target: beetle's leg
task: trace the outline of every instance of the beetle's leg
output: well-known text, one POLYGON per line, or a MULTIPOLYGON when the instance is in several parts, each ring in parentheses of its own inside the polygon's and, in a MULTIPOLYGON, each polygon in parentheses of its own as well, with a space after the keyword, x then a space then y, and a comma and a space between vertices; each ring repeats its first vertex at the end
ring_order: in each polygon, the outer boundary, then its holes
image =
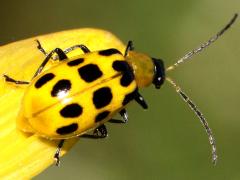
POLYGON ((38 45, 37 47, 41 53, 42 52, 46 57, 48 54, 42 46, 39 40, 36 40, 36 41, 38 45))
POLYGON ((60 140, 59 144, 58 145, 57 149, 54 156, 55 161, 55 165, 58 166, 60 165, 60 156, 61 150, 63 146, 64 142, 64 140, 60 140))
POLYGON ((79 137, 89 138, 93 139, 106 138, 108 135, 106 126, 103 124, 101 125, 93 131, 93 134, 85 134, 79 137))
MULTIPOLYGON (((42 46, 39 40, 36 40, 36 41, 38 45, 37 47, 39 50, 40 51, 46 56, 47 56, 51 53, 48 54, 42 46)), ((52 58, 54 60, 59 59, 60 61, 63 60, 67 59, 66 53, 63 51, 64 53, 59 54, 56 52, 57 53, 59 57, 57 58, 55 58, 51 56, 50 58, 52 58)))
POLYGON ((135 96, 135 100, 138 104, 142 106, 143 109, 147 109, 148 107, 148 106, 144 99, 139 92, 136 92, 135 96))
POLYGON ((108 136, 107 129, 105 125, 103 124, 101 125, 97 128, 94 130, 93 135, 99 138, 104 138, 108 136))
POLYGON ((79 44, 81 45, 75 45, 71 47, 65 49, 64 52, 66 54, 78 48, 79 48, 85 53, 87 53, 91 52, 85 45, 79 44))
MULTIPOLYGON (((34 40, 37 42, 38 46, 37 47, 41 53, 42 52, 46 57, 48 54, 44 48, 42 46, 39 40, 34 40)), ((58 60, 58 56, 54 56, 54 58, 52 55, 51 59, 56 60, 58 60)))
POLYGON ((18 85, 25 85, 31 83, 27 81, 17 80, 14 79, 5 74, 3 76, 5 79, 5 81, 17 84, 18 85))
POLYGON ((122 120, 115 119, 111 119, 107 122, 114 123, 127 123, 128 119, 128 115, 126 109, 122 109, 119 113, 121 115, 122 119, 122 120))
MULTIPOLYGON (((58 55, 58 57, 55 57, 51 56, 50 58, 54 60, 55 60, 59 59, 60 61, 63 60, 67 59, 66 53, 63 51, 65 53, 59 52, 62 54, 59 54, 56 52, 58 55)), ((48 56, 51 52, 48 54, 42 46, 39 40, 36 40, 36 41, 38 45, 37 47, 39 50, 40 51, 46 56, 48 56)))
POLYGON ((47 63, 53 55, 55 53, 57 53, 58 56, 60 61, 68 59, 66 55, 63 50, 59 48, 56 48, 50 52, 46 57, 40 66, 35 73, 33 77, 33 78, 37 76, 39 74, 40 74, 43 69, 47 63))
POLYGON ((128 41, 128 42, 124 55, 125 58, 127 56, 128 52, 134 50, 133 43, 132 41, 128 41))
MULTIPOLYGON (((60 61, 63 60, 67 59, 67 57, 65 53, 64 53, 62 49, 58 48, 57 48, 53 50, 47 55, 47 56, 37 70, 34 75, 32 79, 42 72, 43 69, 54 53, 57 53, 60 61)), ((29 82, 25 81, 21 81, 15 80, 6 75, 3 75, 6 80, 6 81, 15 83, 16 84, 29 84, 29 82)), ((38 43, 40 42, 38 41, 37 41, 38 43)), ((40 47, 41 49, 41 44, 40 47)))
MULTIPOLYGON (((64 50, 62 51, 66 54, 78 48, 79 48, 85 53, 89 53, 90 51, 85 45, 79 44, 81 45, 75 45, 71 47, 67 48, 64 50)), ((46 57, 48 54, 42 46, 39 40, 36 40, 36 41, 38 45, 37 47, 46 57)), ((54 60, 58 59, 58 57, 50 57, 54 60)))

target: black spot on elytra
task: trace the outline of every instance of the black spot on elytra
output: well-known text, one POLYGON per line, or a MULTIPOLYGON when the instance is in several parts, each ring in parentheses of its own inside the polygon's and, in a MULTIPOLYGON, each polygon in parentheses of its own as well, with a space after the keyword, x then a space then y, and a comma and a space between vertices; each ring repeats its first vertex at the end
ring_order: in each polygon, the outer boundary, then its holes
POLYGON ((125 72, 120 80, 120 84, 125 87, 129 86, 134 79, 134 75, 133 77, 132 74, 127 72, 125 72))
POLYGON ((99 55, 106 56, 110 56, 114 54, 120 54, 122 53, 118 50, 113 48, 109 49, 99 51, 99 55))
POLYGON ((117 60, 115 61, 114 61, 112 65, 113 69, 114 69, 119 72, 122 72, 122 76, 120 80, 120 84, 125 87, 129 86, 134 79, 134 75, 132 69, 126 61, 123 61, 117 60))
POLYGON ((96 108, 99 109, 104 107, 108 105, 111 101, 113 96, 112 97, 111 89, 108 87, 105 87, 101 88, 97 90, 93 93, 93 102, 96 108))
POLYGON ((74 118, 80 116, 82 113, 82 108, 79 104, 75 103, 71 104, 70 104, 64 107, 60 112, 61 116, 65 117, 66 118, 74 118))
POLYGON ((73 123, 67 126, 64 126, 60 128, 57 129, 56 132, 61 135, 69 134, 75 132, 78 128, 78 124, 77 123, 73 123))
POLYGON ((41 87, 49 81, 53 79, 55 76, 53 73, 48 73, 44 75, 40 78, 39 78, 35 84, 36 89, 37 88, 40 88, 41 87))
POLYGON ((59 80, 54 86, 51 92, 51 95, 54 97, 58 96, 60 92, 61 93, 67 93, 71 88, 71 84, 70 80, 62 79, 64 80, 59 80))
POLYGON ((86 65, 78 69, 79 74, 84 81, 88 82, 92 82, 96 80, 101 77, 103 73, 101 71, 97 65, 93 64, 89 64, 87 65, 86 65))
POLYGON ((100 113, 96 116, 95 121, 96 122, 98 122, 104 120, 110 113, 110 111, 104 111, 100 113))
POLYGON ((126 95, 122 103, 123 107, 124 106, 130 102, 131 100, 135 99, 136 94, 138 91, 137 87, 134 91, 126 95))
POLYGON ((124 72, 129 70, 129 66, 127 62, 122 60, 115 60, 112 65, 113 69, 115 69, 115 70, 120 72, 124 72))
POLYGON ((80 64, 84 61, 84 58, 78 58, 80 59, 76 59, 68 62, 67 65, 70 66, 76 66, 80 64))

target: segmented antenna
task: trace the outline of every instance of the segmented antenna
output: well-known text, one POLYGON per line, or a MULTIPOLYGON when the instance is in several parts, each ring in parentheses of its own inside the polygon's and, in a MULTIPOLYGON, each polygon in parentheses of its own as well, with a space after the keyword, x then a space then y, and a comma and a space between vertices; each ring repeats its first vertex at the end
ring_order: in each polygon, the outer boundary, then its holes
POLYGON ((189 52, 181 58, 174 64, 173 65, 168 67, 166 70, 167 71, 168 71, 175 69, 178 65, 179 67, 179 64, 183 63, 187 60, 189 60, 192 56, 201 52, 202 51, 211 44, 217 40, 220 36, 224 34, 224 32, 228 30, 235 21, 237 19, 238 15, 237 13, 236 13, 226 26, 215 35, 212 37, 206 42, 205 42, 195 49, 193 49, 193 50, 189 52))
POLYGON ((217 162, 217 157, 216 145, 214 137, 212 131, 208 125, 207 121, 203 115, 197 107, 193 102, 181 89, 171 78, 167 77, 166 80, 174 87, 176 91, 180 96, 188 105, 194 112, 197 116, 205 129, 208 136, 209 140, 212 150, 212 161, 215 166, 217 162))

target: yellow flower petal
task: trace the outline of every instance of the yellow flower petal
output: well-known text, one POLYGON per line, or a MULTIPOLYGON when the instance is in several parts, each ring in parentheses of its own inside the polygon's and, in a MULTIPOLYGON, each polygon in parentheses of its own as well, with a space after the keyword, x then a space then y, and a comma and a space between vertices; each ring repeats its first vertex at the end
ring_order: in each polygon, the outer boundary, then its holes
MULTIPOLYGON (((40 173, 54 162, 53 158, 58 141, 52 141, 40 138, 35 135, 24 134, 16 128, 16 120, 26 85, 17 86, 10 83, 6 83, 2 77, 0 79, 0 137, 0 177, 6 179, 28 179, 40 173)), ((79 29, 66 31, 40 36, 16 42, 0 47, 0 75, 6 74, 16 79, 30 81, 34 73, 45 57, 37 48, 37 44, 35 40, 38 39, 46 51, 49 52, 55 48, 59 47, 64 49, 73 45, 80 44, 86 45, 91 51, 115 47, 123 52, 125 47, 115 36, 108 32, 103 30, 87 28, 83 29, 79 29)), ((78 138, 74 138, 66 141, 61 154, 64 154, 77 142, 78 138)), ((71 56, 75 54, 82 53, 80 49, 67 54, 71 56)), ((47 66, 49 67, 56 62, 52 62, 47 66)))

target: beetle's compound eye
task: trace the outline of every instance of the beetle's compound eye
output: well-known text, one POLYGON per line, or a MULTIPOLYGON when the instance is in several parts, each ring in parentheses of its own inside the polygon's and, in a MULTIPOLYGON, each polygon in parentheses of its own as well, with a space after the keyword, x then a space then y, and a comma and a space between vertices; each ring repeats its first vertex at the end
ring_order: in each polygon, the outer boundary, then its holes
POLYGON ((156 89, 159 89, 164 82, 165 80, 165 70, 163 61, 161 59, 157 59, 153 58, 152 59, 154 66, 154 75, 153 82, 151 82, 155 85, 156 89))

